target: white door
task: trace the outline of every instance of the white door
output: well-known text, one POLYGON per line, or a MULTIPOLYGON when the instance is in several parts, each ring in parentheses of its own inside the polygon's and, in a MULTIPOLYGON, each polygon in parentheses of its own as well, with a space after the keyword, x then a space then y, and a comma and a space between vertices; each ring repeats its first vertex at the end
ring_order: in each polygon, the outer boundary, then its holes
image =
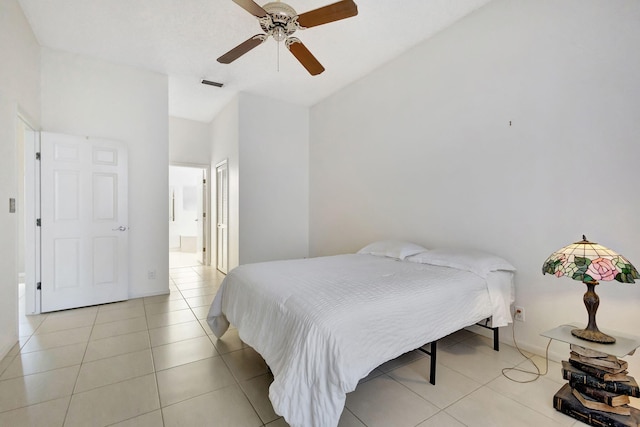
POLYGON ((228 271, 228 169, 227 160, 216 166, 216 181, 217 189, 216 193, 217 227, 216 237, 217 241, 217 269, 226 274, 228 271))
POLYGON ((202 175, 199 179, 197 187, 197 214, 196 219, 197 223, 196 240, 196 260, 206 266, 206 248, 207 244, 206 239, 206 193, 207 189, 206 180, 206 171, 202 169, 202 175))
POLYGON ((41 308, 43 312, 93 305, 128 299, 128 219, 127 186, 127 150, 124 144, 114 141, 97 139, 43 132, 41 138, 41 308))

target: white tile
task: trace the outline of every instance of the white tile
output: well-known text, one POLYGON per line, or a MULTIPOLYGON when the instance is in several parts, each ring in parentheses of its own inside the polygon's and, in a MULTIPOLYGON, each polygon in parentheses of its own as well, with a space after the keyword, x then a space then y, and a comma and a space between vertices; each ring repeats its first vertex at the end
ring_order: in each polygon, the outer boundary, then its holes
POLYGON ((208 337, 204 336, 156 347, 152 348, 156 372, 157 371, 170 368, 203 359, 218 356, 218 353, 208 337))
POLYGON ((384 372, 383 372, 377 368, 373 370, 367 375, 367 376, 359 380, 359 384, 363 383, 372 379, 376 377, 384 374, 384 372))
POLYGON ((366 427, 364 423, 362 423, 349 409, 345 408, 344 409, 341 415, 338 423, 338 427, 366 427))
POLYGON ((172 277, 173 280, 175 284, 179 287, 184 284, 197 283, 201 283, 206 281, 201 277, 201 276, 194 272, 193 275, 183 275, 179 277, 172 277))
POLYGON ((401 427, 415 426, 438 412, 438 408, 415 394, 385 374, 359 385, 354 392, 347 394, 346 406, 352 413, 368 427, 384 427, 388 426, 401 427))
POLYGON ((151 374, 73 395, 69 407, 65 427, 82 427, 90 425, 107 425, 127 420, 152 411, 159 408, 159 402, 155 376, 151 374))
POLYGON ((96 340, 121 335, 130 334, 134 332, 144 331, 147 330, 147 323, 145 317, 137 317, 137 318, 122 320, 96 325, 94 326, 90 340, 96 340))
POLYGON ((200 319, 205 319, 207 318, 210 307, 211 306, 203 306, 199 307, 192 307, 191 309, 197 319, 202 320, 200 319))
POLYGON ((188 309, 189 307, 188 303, 183 299, 174 299, 165 301, 162 302, 148 303, 145 305, 145 309, 147 316, 155 314, 165 313, 173 311, 188 309))
POLYGON ((214 285, 210 285, 199 288, 187 289, 180 292, 184 298, 191 298, 204 295, 215 295, 220 286, 214 285))
POLYGON ((26 353, 17 355, 5 371, 0 379, 3 380, 52 370, 76 365, 80 365, 87 345, 83 343, 39 351, 26 353))
POLYGON ((70 399, 70 396, 60 398, 29 406, 0 413, 0 426, 6 426, 53 427, 62 427, 70 399))
POLYGON ((429 381, 429 376, 430 362, 429 358, 424 358, 391 371, 388 375, 416 393, 436 406, 441 409, 445 408, 468 394, 481 387, 481 384, 441 364, 437 364, 436 369, 436 385, 432 385, 429 381))
POLYGON ((496 352, 493 348, 493 339, 483 336, 474 334, 473 336, 465 340, 464 339, 464 344, 474 348, 476 350, 499 358, 514 365, 521 363, 531 356, 532 354, 503 343, 500 346, 500 350, 496 352))
POLYGON ((265 427, 290 427, 288 423, 283 419, 285 418, 280 418, 276 420, 265 425, 265 427))
POLYGON ((413 350, 402 355, 396 358, 384 363, 377 368, 384 373, 389 372, 399 367, 420 359, 427 357, 424 353, 418 350, 413 350))
POLYGON ((92 328, 91 326, 86 326, 88 327, 77 328, 42 334, 38 334, 32 335, 23 347, 21 352, 25 353, 70 345, 74 344, 85 343, 89 340, 92 328))
POLYGON ((95 323, 98 324, 141 317, 145 317, 145 309, 143 305, 139 304, 131 307, 116 308, 104 310, 103 309, 99 310, 95 323))
POLYGON ((98 310, 98 306, 91 306, 87 307, 84 307, 51 312, 47 314, 47 319, 57 319, 59 318, 70 317, 87 316, 95 318, 98 310))
POLYGON ((465 425, 461 423, 445 412, 441 411, 436 414, 417 426, 415 427, 465 427, 465 425))
POLYGON ((39 315, 19 316, 19 335, 29 335, 34 333, 37 329, 44 321, 49 315, 39 315))
POLYGON ((212 336, 212 337, 215 341, 216 337, 213 334, 213 332, 208 324, 205 317, 204 319, 199 319, 199 323, 200 323, 207 334, 207 335, 212 336))
MULTIPOLYGON (((217 349, 220 354, 224 354, 228 353, 248 347, 244 342, 242 342, 238 335, 238 331, 234 328, 230 328, 220 339, 212 335, 212 340, 217 349)), ((207 332, 212 334, 211 330, 208 324, 206 324, 207 332)))
POLYGON ((198 280, 197 281, 181 282, 176 282, 176 287, 181 291, 199 288, 208 287, 212 285, 212 281, 198 280))
POLYGON ((543 375, 547 378, 559 384, 563 384, 566 383, 562 375, 562 365, 558 362, 553 361, 541 356, 536 355, 531 358, 531 362, 527 361, 522 363, 518 365, 518 368, 527 370, 537 372, 535 368, 531 364, 532 361, 537 366, 540 371, 541 375, 543 375))
POLYGON ((268 367, 260 355, 256 351, 249 347, 243 349, 221 355, 231 370, 233 375, 240 381, 249 379, 261 375, 268 373, 268 367))
POLYGON ((149 333, 145 330, 143 331, 121 335, 90 341, 88 344, 84 359, 84 363, 92 361, 128 353, 142 350, 150 348, 149 333))
POLYGON ((97 309, 91 311, 75 313, 72 311, 61 313, 62 314, 57 313, 51 314, 44 320, 40 326, 35 332, 37 334, 41 334, 64 330, 67 329, 71 329, 93 325, 97 313, 97 309))
POLYGON ((209 307, 211 304, 215 296, 214 294, 209 294, 211 295, 203 295, 187 298, 186 299, 186 300, 190 307, 200 307, 204 306, 209 307))
POLYGON ((144 297, 144 303, 145 305, 169 301, 174 300, 182 300, 183 297, 176 287, 176 290, 164 295, 158 295, 150 297, 144 297))
POLYGON ((119 423, 113 424, 109 427, 155 427, 162 426, 163 424, 162 414, 161 410, 157 410, 135 417, 119 423))
POLYGON ((146 349, 140 351, 98 360, 91 362, 85 363, 81 366, 74 392, 77 393, 111 384, 152 373, 154 372, 153 362, 150 349, 146 349))
POLYGON ((521 383, 516 381, 527 381, 531 380, 536 377, 529 374, 524 374, 513 371, 510 376, 516 380, 511 380, 504 376, 498 378, 488 384, 487 387, 536 411, 552 419, 560 424, 568 426, 574 423, 570 418, 555 409, 551 404, 554 394, 563 386, 545 377, 540 377, 534 381, 521 383))
POLYGON ((229 370, 221 358, 218 356, 197 361, 157 372, 157 379, 160 397, 161 405, 163 407, 200 395, 235 384, 235 381, 229 370))
POLYGON ((273 382, 273 378, 271 374, 264 374, 242 382, 239 384, 261 419, 264 423, 268 423, 272 421, 277 420, 280 416, 275 413, 268 395, 269 391, 269 385, 273 382))
MULTIPOLYGON (((557 426, 563 425, 518 402, 504 396, 486 387, 482 387, 446 409, 447 413, 464 424, 470 427, 520 426, 524 427, 557 426)), ((549 405, 551 405, 553 394, 549 398, 549 405)))
POLYGON ((501 359, 497 352, 485 353, 463 343, 459 343, 442 349, 438 349, 438 362, 482 384, 485 384, 500 376, 503 368, 513 367, 514 365, 501 359))
POLYGON ((182 323, 149 330, 149 335, 152 347, 203 336, 207 336, 201 324, 197 321, 193 321, 191 322, 182 323))
POLYGON ((31 375, 7 380, 0 381, 0 412, 2 412, 27 406, 62 397, 71 395, 75 382, 79 368, 78 366, 64 368, 31 375))
POLYGON ((147 323, 149 329, 162 327, 174 324, 183 323, 192 321, 197 320, 190 309, 182 309, 184 310, 179 310, 156 314, 147 315, 147 323))
POLYGON ((136 307, 140 307, 144 305, 144 301, 143 298, 135 298, 137 299, 132 299, 124 301, 117 302, 105 304, 99 306, 99 311, 105 312, 103 311, 118 310, 127 309, 136 307))
POLYGON ((214 419, 217 425, 228 427, 255 427, 262 426, 262 422, 253 409, 246 397, 237 385, 233 385, 226 388, 218 390, 169 406, 162 409, 165 427, 182 426, 200 426, 211 425, 214 419))
MULTIPOLYGON (((1 361, 0 359, 0 375, 2 375, 7 367, 12 363, 14 358, 16 357, 16 353, 11 350, 1 361)), ((19 345, 18 347, 17 345, 13 347, 17 347, 19 352, 19 345)))

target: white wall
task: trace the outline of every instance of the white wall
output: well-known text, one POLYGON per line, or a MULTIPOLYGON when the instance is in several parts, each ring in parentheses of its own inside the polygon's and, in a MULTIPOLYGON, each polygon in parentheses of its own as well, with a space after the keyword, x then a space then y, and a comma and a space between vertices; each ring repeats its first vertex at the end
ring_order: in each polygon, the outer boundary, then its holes
POLYGON ((240 142, 239 146, 240 160, 240 264, 282 259, 299 258, 308 256, 308 190, 308 146, 309 112, 308 108, 247 94, 240 94, 240 142))
POLYGON ((42 48, 42 128, 48 131, 112 139, 127 142, 129 153, 129 295, 132 298, 168 292, 168 212, 167 205, 168 183, 168 113, 167 76, 69 53, 42 48), (148 273, 155 269, 157 279, 148 279, 148 273))
MULTIPOLYGON (((226 159, 228 163, 228 263, 229 271, 239 265, 239 131, 239 99, 236 97, 218 114, 211 124, 211 149, 212 155, 211 159, 212 177, 211 181, 212 203, 212 211, 215 215, 216 198, 216 173, 215 166, 226 159)), ((216 266, 217 247, 216 243, 215 216, 212 219, 212 240, 211 265, 216 266)))
MULTIPOLYGON (((309 109, 258 96, 242 93, 230 103, 212 122, 212 187, 213 191, 212 210, 215 211, 215 165, 224 160, 228 159, 229 183, 229 270, 240 264, 281 259, 300 258, 308 256, 308 177, 309 109)), ((214 246, 211 263, 215 265, 216 255, 214 246)), ((215 231, 211 235, 215 246, 215 231)))
POLYGON ((18 335, 17 305, 18 299, 17 285, 18 281, 18 221, 17 216, 22 213, 8 213, 8 198, 18 198, 18 175, 16 141, 17 114, 22 114, 28 118, 32 125, 38 126, 40 118, 39 46, 16 0, 3 0, 0 4, 0 56, 2 63, 0 67, 0 202, 0 281, 0 361, 17 341, 18 335))
MULTIPOLYGON (((526 323, 518 323, 517 337, 522 346, 543 353, 547 342, 539 333, 570 321, 586 322, 586 312, 581 300, 586 288, 580 282, 541 275, 541 264, 551 252, 583 236, 623 253, 640 268, 640 214, 639 180, 640 136, 640 55, 635 54, 640 43, 640 3, 634 0, 620 0, 614 3, 595 0, 496 0, 448 29, 312 108, 310 146, 310 252, 313 256, 353 251, 376 239, 395 237, 415 241, 428 247, 451 246, 480 248, 503 256, 517 267, 517 304, 526 308, 526 323)), ((600 328, 638 334, 640 286, 605 282, 597 288, 601 301, 598 318, 600 328)), ((554 342, 551 354, 567 358, 567 347, 554 342)), ((639 354, 631 359, 638 365, 639 354)))
POLYGON ((211 156, 211 124, 175 117, 169 117, 169 161, 173 164, 209 164, 211 156))

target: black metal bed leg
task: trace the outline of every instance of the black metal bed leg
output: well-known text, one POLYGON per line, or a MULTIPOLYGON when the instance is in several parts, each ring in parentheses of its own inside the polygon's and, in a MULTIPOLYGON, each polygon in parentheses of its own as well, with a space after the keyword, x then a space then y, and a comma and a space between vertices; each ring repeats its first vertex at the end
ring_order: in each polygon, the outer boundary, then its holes
POLYGON ((491 318, 488 318, 484 320, 484 324, 480 322, 476 323, 476 325, 493 331, 493 335, 494 345, 493 347, 495 351, 499 351, 499 328, 497 327, 489 326, 488 324, 491 318))
POLYGON ((433 341, 431 344, 430 357, 430 383, 435 386, 436 372, 436 361, 437 345, 437 341, 433 341))
POLYGON ((436 362, 437 344, 437 340, 430 343, 430 350, 423 349, 425 348, 420 347, 417 349, 430 356, 430 367, 429 382, 433 385, 435 385, 436 373, 436 362))

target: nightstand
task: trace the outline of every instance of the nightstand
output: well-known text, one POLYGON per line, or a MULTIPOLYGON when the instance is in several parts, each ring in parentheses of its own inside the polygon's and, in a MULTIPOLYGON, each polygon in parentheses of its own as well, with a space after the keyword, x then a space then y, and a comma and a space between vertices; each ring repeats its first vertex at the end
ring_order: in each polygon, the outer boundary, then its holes
POLYGON ((548 338, 575 345, 620 357, 633 354, 636 348, 640 347, 640 337, 624 334, 611 330, 604 332, 616 338, 616 342, 612 344, 603 344, 584 340, 576 337, 571 334, 571 329, 584 328, 585 324, 572 324, 562 325, 540 334, 548 338))
POLYGON ((595 426, 630 427, 640 427, 640 410, 628 406, 629 396, 640 397, 640 389, 634 378, 626 372, 626 362, 616 358, 633 354, 640 345, 640 337, 612 331, 604 332, 616 338, 616 343, 606 344, 587 341, 576 337, 571 334, 572 329, 585 327, 575 323, 574 325, 563 325, 540 334, 548 338, 574 345, 569 361, 562 361, 563 378, 569 381, 554 395, 553 404, 555 409, 587 424, 595 426), (612 370, 604 365, 611 362, 617 369, 612 370))

